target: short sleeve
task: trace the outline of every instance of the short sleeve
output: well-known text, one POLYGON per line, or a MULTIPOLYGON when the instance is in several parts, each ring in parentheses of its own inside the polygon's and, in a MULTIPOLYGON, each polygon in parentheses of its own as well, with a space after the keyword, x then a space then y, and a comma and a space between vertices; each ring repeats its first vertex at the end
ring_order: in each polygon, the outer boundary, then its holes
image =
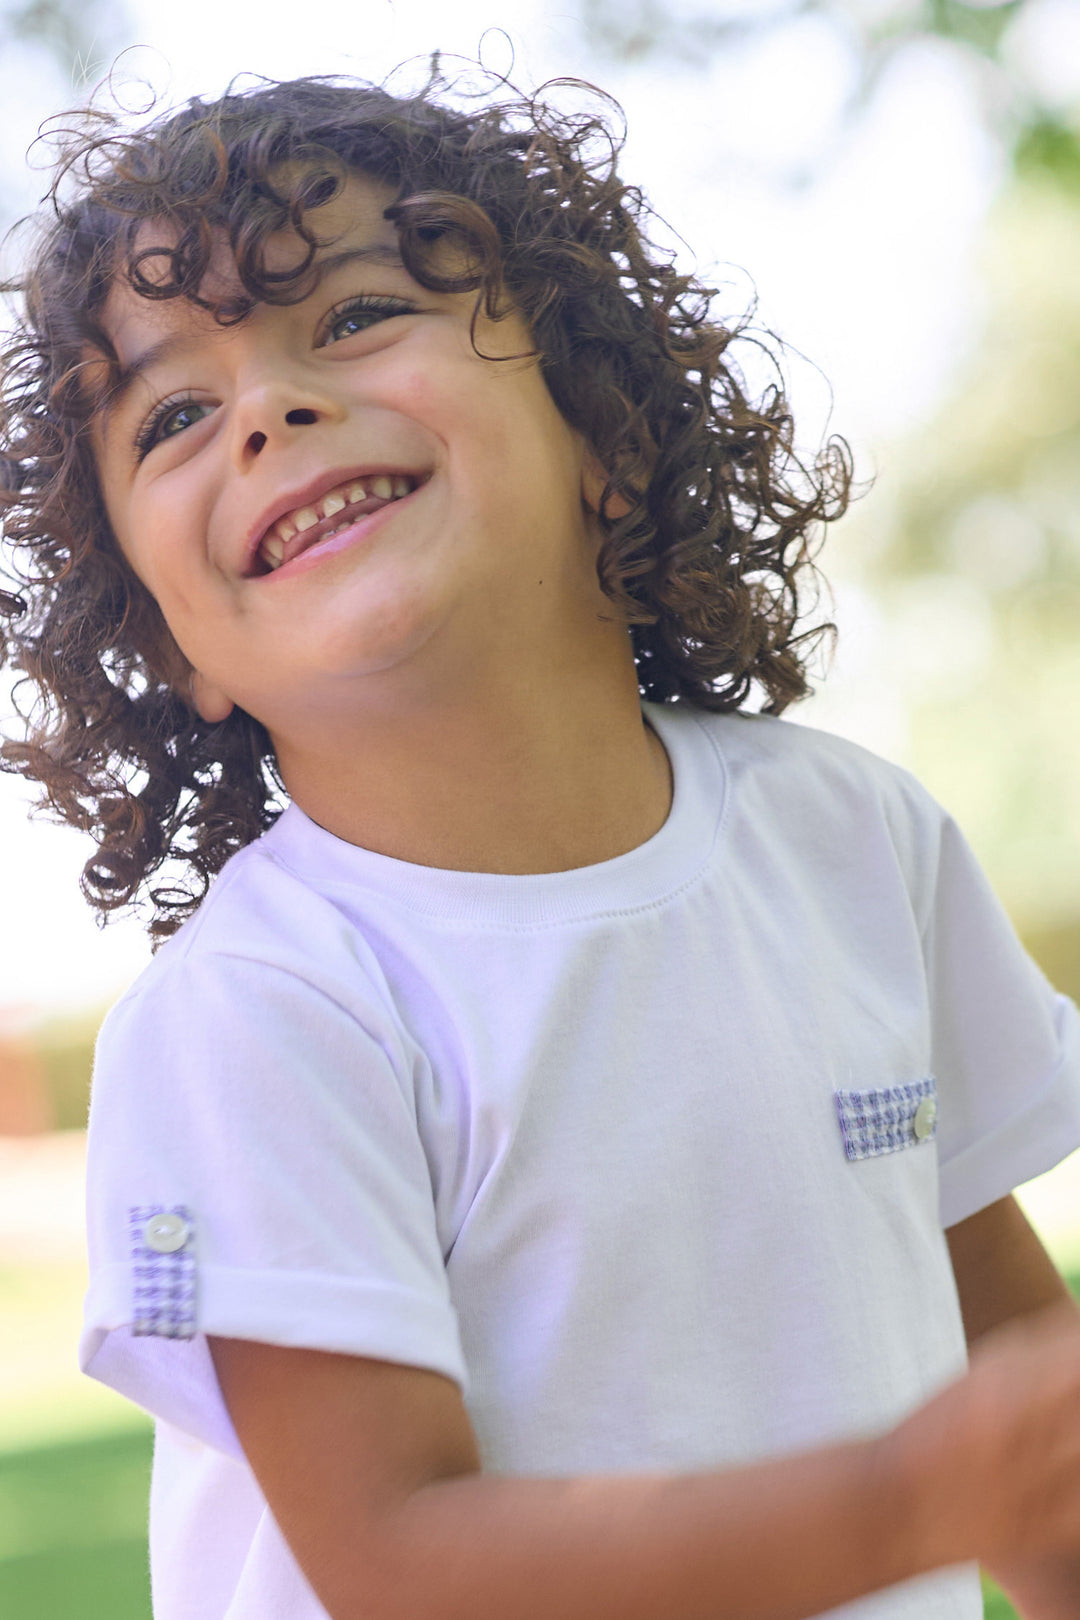
POLYGON ((1055 991, 1023 947, 1009 919, 956 824, 939 810, 935 876, 922 929, 929 992, 932 1035, 931 1062, 939 1093, 940 1210, 943 1227, 954 1225, 1057 1164, 1080 1145, 1080 1019, 1071 1000, 1055 991))
POLYGON ((406 1048, 377 998, 352 995, 348 1006, 288 969, 223 953, 159 961, 105 1020, 97 1045, 88 1134, 87 1217, 90 1276, 79 1355, 81 1368, 158 1417, 231 1455, 242 1454, 216 1380, 206 1334, 375 1357, 436 1370, 466 1387, 464 1363, 436 1225, 429 1169, 418 1131, 406 1048))

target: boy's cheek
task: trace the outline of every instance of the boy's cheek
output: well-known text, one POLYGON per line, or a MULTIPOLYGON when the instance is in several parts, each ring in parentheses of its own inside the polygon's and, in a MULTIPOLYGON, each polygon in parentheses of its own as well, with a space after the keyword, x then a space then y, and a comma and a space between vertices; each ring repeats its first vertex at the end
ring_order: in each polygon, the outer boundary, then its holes
POLYGON ((464 403, 462 390, 454 385, 457 380, 452 373, 448 376, 445 369, 417 364, 399 372, 394 380, 392 409, 404 417, 412 419, 426 429, 433 429, 440 435, 453 419, 456 401, 458 420, 464 403))

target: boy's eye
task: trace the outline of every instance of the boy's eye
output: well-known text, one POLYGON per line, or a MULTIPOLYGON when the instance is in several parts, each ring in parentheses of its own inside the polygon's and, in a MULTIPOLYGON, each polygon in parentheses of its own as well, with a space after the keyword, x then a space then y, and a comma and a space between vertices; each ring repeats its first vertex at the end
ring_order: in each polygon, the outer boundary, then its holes
POLYGON ((415 305, 393 297, 368 295, 351 299, 331 310, 323 324, 320 346, 327 346, 364 330, 377 322, 391 317, 415 312, 415 305))
POLYGON ((174 436, 193 425, 214 408, 211 404, 190 398, 174 399, 166 399, 153 411, 140 430, 136 440, 136 449, 141 460, 160 440, 174 436))

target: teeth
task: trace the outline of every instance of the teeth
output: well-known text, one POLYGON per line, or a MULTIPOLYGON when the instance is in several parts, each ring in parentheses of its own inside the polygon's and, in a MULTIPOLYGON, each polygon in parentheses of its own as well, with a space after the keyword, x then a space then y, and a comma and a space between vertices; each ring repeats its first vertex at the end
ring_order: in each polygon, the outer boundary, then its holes
MULTIPOLYGON (((261 555, 273 570, 282 565, 286 548, 294 537, 344 509, 348 504, 358 504, 371 497, 387 500, 400 498, 411 493, 415 485, 414 479, 406 475, 382 475, 357 480, 328 493, 320 502, 321 512, 311 507, 303 507, 278 520, 260 548, 261 555)), ((348 524, 344 523, 330 530, 324 538, 342 531, 348 524)))

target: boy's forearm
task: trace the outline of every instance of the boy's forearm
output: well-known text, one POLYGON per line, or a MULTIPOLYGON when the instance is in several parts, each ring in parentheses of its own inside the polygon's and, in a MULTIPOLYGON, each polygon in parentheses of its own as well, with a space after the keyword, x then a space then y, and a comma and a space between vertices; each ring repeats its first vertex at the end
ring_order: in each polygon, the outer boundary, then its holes
POLYGON ((933 1567, 904 1528, 914 1520, 882 1441, 849 1443, 724 1473, 657 1477, 609 1477, 566 1481, 475 1475, 426 1485, 412 1494, 386 1527, 378 1575, 369 1562, 350 1592, 328 1593, 332 1620, 557 1620, 801 1620, 933 1567))

